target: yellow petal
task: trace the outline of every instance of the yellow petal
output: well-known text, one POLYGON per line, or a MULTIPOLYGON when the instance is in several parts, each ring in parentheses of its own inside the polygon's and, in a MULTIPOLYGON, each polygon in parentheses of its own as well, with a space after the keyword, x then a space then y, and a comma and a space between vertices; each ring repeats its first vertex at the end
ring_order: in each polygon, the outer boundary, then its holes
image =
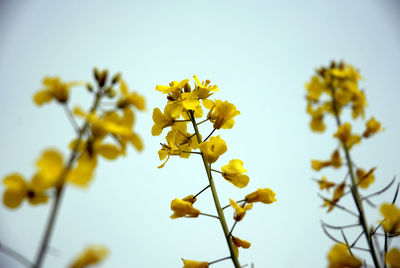
POLYGON ((3 204, 9 208, 14 209, 18 207, 20 205, 23 200, 25 196, 25 193, 21 191, 15 191, 7 190, 4 192, 3 199, 3 204))
POLYGON ((103 156, 105 158, 109 160, 111 160, 115 159, 119 156, 120 152, 120 151, 115 145, 111 144, 102 144, 96 148, 96 152, 103 156))
POLYGON ((43 105, 45 103, 49 102, 53 99, 53 95, 47 90, 44 90, 36 92, 33 98, 35 104, 39 106, 43 105))
POLYGON ((54 182, 57 180, 61 173, 63 169, 63 157, 58 151, 51 149, 44 151, 40 159, 36 163, 39 170, 38 171, 43 177, 43 179, 47 180, 50 182, 54 182))

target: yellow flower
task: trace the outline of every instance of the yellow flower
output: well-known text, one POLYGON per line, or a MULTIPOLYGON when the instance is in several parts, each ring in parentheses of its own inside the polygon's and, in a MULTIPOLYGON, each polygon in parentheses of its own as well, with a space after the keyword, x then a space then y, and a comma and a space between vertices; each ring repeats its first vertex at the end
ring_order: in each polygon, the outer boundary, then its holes
POLYGON ((311 104, 312 103, 308 103, 307 110, 307 114, 308 112, 311 116, 310 126, 311 130, 317 132, 321 132, 325 131, 326 127, 325 123, 323 122, 324 116, 324 114, 326 110, 324 106, 322 106, 316 107, 318 108, 314 110, 311 104))
POLYGON ((351 134, 351 124, 347 122, 339 126, 338 130, 337 131, 334 135, 334 137, 338 138, 343 144, 347 144, 346 145, 349 150, 353 145, 358 143, 361 141, 361 137, 359 135, 355 135, 351 134))
POLYGON ((234 249, 237 257, 238 255, 239 257, 239 253, 238 248, 241 247, 245 249, 249 248, 251 245, 251 243, 245 240, 240 239, 234 236, 232 236, 232 240, 234 247, 234 249))
POLYGON ((185 79, 180 82, 176 81, 172 81, 169 85, 170 86, 158 85, 156 86, 156 90, 161 92, 165 94, 168 94, 177 92, 181 92, 181 91, 189 81, 189 79, 185 79))
POLYGON ((93 157, 90 156, 88 152, 83 152, 79 157, 77 161, 76 165, 73 169, 69 171, 66 177, 66 180, 78 186, 83 187, 87 187, 93 176, 95 168, 96 168, 97 164, 97 158, 93 157))
POLYGON ((366 122, 366 129, 363 134, 363 137, 367 138, 375 134, 381 130, 381 123, 378 121, 373 117, 371 119, 366 122))
POLYGON ((265 204, 270 204, 278 200, 275 197, 275 192, 268 188, 262 188, 264 189, 259 188, 258 190, 247 195, 246 196, 245 198, 247 203, 261 202, 265 204))
POLYGON ((205 99, 212 95, 214 93, 210 93, 210 91, 214 91, 215 92, 219 91, 217 85, 213 85, 209 84, 212 82, 209 80, 204 81, 202 82, 201 83, 195 74, 193 77, 196 83, 194 91, 198 98, 201 99, 205 99))
POLYGON ((72 82, 66 83, 61 81, 60 77, 45 77, 43 80, 44 89, 41 90, 36 93, 33 98, 35 103, 40 106, 45 103, 49 102, 53 99, 57 100, 60 103, 64 103, 68 101, 69 95, 69 91, 70 87, 83 84, 79 82, 72 82))
POLYGON ((210 141, 203 142, 199 144, 199 147, 208 163, 212 163, 216 162, 219 157, 220 156, 227 151, 227 146, 224 140, 220 138, 219 134, 217 137, 212 137, 208 140, 210 141))
POLYGON ((390 268, 400 268, 400 250, 396 248, 392 248, 386 255, 386 263, 390 265, 390 268))
POLYGON ((362 264, 361 260, 350 254, 348 249, 346 245, 340 244, 335 244, 331 249, 329 253, 328 254, 329 268, 358 268, 362 266, 362 264))
POLYGON ((364 189, 369 188, 367 187, 375 181, 375 178, 373 172, 374 172, 376 168, 371 168, 367 173, 364 169, 358 168, 356 172, 358 182, 357 182, 360 187, 364 189))
POLYGON ((104 260, 109 254, 109 250, 105 246, 101 245, 94 245, 87 247, 73 262, 69 267, 70 268, 84 268, 90 266, 94 264, 97 264, 104 260))
POLYGON ((332 200, 325 200, 323 206, 323 207, 327 207, 328 205, 328 212, 332 211, 335 206, 335 205, 340 199, 344 194, 345 186, 346 186, 344 182, 337 186, 336 187, 334 191, 332 200))
POLYGON ((319 187, 320 185, 320 190, 328 189, 327 190, 328 192, 330 188, 336 185, 335 184, 335 183, 328 181, 327 182, 327 178, 324 176, 318 181, 319 187))
POLYGON ((19 207, 23 200, 26 198, 30 204, 35 205, 48 202, 48 198, 47 194, 38 189, 36 185, 32 181, 29 183, 25 181, 24 177, 16 173, 14 173, 7 176, 2 180, 5 185, 6 189, 3 196, 3 202, 6 207, 13 209, 19 207))
POLYGON ((237 115, 239 115, 241 111, 236 110, 236 107, 232 104, 228 102, 227 101, 223 102, 220 100, 215 100, 215 103, 210 100, 203 100, 203 104, 206 108, 210 110, 208 114, 208 118, 210 118, 210 121, 214 123, 213 126, 216 130, 221 128, 226 129, 231 129, 233 126, 235 122, 233 118, 237 115))
POLYGON ((244 204, 240 206, 233 200, 229 198, 230 204, 235 210, 234 220, 235 219, 237 221, 241 221, 245 215, 247 210, 249 210, 252 208, 253 204, 244 205, 246 203, 242 203, 244 204))
POLYGON ((55 185, 58 181, 64 169, 63 158, 61 154, 57 151, 53 149, 48 149, 42 153, 41 157, 36 163, 38 170, 38 176, 33 177, 33 181, 35 185, 42 190, 47 189, 55 185))
POLYGON ((182 259, 184 265, 183 268, 208 268, 209 266, 208 262, 200 262, 192 260, 188 260, 182 259))
POLYGON ((310 83, 307 83, 306 86, 307 91, 308 95, 307 96, 307 100, 312 101, 318 101, 321 95, 324 91, 327 88, 318 76, 313 76, 311 79, 310 83))
POLYGON ((182 200, 177 198, 171 202, 171 210, 175 213, 169 217, 173 219, 186 216, 189 217, 198 217, 199 213, 200 215, 200 210, 194 208, 191 202, 182 200))
POLYGON ((335 150, 331 156, 331 158, 329 161, 311 160, 312 162, 312 169, 318 171, 325 167, 332 166, 336 168, 337 168, 341 167, 342 161, 338 150, 335 150))
POLYGON ((135 92, 133 92, 129 93, 128 88, 124 80, 120 79, 120 90, 123 96, 118 100, 118 105, 117 103, 118 108, 124 108, 129 105, 134 105, 137 109, 141 110, 145 110, 145 101, 144 97, 139 94, 135 92))
POLYGON ((173 126, 175 118, 172 117, 171 112, 169 108, 172 107, 167 105, 164 109, 164 113, 163 114, 159 108, 155 108, 153 111, 153 116, 152 116, 154 123, 153 127, 151 132, 153 136, 159 136, 162 132, 165 127, 173 126))
POLYGON ((229 164, 222 167, 221 168, 222 172, 223 172, 222 176, 228 181, 240 188, 246 187, 249 181, 249 176, 242 174, 247 172, 247 171, 243 166, 243 162, 238 159, 234 159, 229 161, 229 164))
POLYGON ((398 233, 400 230, 400 209, 394 204, 387 203, 383 203, 380 208, 380 211, 384 218, 384 219, 381 223, 385 231, 386 232, 392 234, 398 233))

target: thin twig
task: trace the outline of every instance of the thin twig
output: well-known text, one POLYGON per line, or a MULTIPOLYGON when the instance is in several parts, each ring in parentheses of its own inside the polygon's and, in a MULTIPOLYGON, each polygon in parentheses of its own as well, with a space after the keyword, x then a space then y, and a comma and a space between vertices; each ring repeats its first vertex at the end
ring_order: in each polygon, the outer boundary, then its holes
POLYGON ((75 131, 79 134, 80 128, 75 119, 70 109, 69 108, 67 103, 63 103, 63 105, 62 105, 67 116, 67 117, 75 131))
POLYGON ((328 199, 324 197, 320 194, 318 194, 320 198, 324 199, 323 200, 328 202, 338 208, 343 210, 356 217, 359 218, 359 215, 348 209, 328 199))
POLYGON ((200 195, 201 193, 210 187, 210 185, 209 185, 204 188, 199 192, 195 195, 194 195, 193 199, 200 195))
POLYGON ((357 227, 361 225, 359 223, 347 225, 339 226, 335 226, 328 224, 324 222, 324 225, 329 228, 334 229, 344 229, 348 228, 357 227))
POLYGON ((209 265, 222 261, 232 258, 229 256, 227 257, 226 257, 213 261, 208 263, 208 265, 209 265))
POLYGON ((392 202, 392 204, 394 204, 397 198, 399 191, 400 185, 400 181, 397 186, 394 198, 392 202))
POLYGON ((211 132, 203 141, 204 142, 208 140, 212 135, 215 131, 216 129, 215 127, 211 132))
POLYGON ((27 267, 31 267, 32 265, 31 261, 24 256, 18 252, 6 246, 0 242, 0 252, 2 252, 6 255, 22 264, 23 265, 27 267))
POLYGON ((390 188, 394 182, 395 181, 395 177, 394 177, 389 184, 382 189, 374 193, 368 195, 361 198, 361 200, 367 199, 373 196, 378 195, 384 192, 390 188))
POLYGON ((220 218, 217 216, 205 213, 201 213, 198 215, 201 215, 211 217, 218 219, 220 218))

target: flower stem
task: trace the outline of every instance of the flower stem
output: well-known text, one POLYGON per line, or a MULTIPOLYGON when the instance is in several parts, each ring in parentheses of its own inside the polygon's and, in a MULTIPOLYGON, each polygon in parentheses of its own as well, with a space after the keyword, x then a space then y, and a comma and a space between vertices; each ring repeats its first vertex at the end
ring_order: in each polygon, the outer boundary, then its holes
MULTIPOLYGON (((64 190, 66 176, 72 167, 79 153, 79 147, 82 141, 83 136, 88 129, 90 125, 88 121, 86 121, 81 129, 80 129, 77 140, 67 163, 67 166, 65 167, 58 180, 58 184, 56 186, 56 191, 55 200, 51 209, 51 211, 46 227, 44 236, 40 245, 38 254, 35 262, 32 267, 35 268, 40 268, 44 260, 44 257, 48 247, 48 244, 54 228, 56 217, 58 213, 64 190)), ((90 111, 91 113, 95 111, 99 104, 100 100, 103 95, 101 89, 98 90, 90 111)))
MULTIPOLYGON (((230 253, 230 257, 235 267, 235 268, 239 268, 241 267, 237 256, 236 255, 233 244, 230 238, 229 231, 223 211, 221 207, 216 189, 214 182, 212 177, 210 164, 208 163, 203 154, 201 154, 204 165, 208 178, 213 197, 216 209, 218 214, 219 220, 225 236, 229 249, 230 253)), ((193 111, 190 111, 189 114, 199 143, 202 143, 200 135, 195 119, 193 115, 193 111)))
MULTIPOLYGON (((370 253, 376 268, 380 268, 381 267, 379 263, 378 259, 373 242, 372 236, 370 231, 369 231, 367 222, 363 206, 362 201, 359 194, 356 180, 353 169, 353 166, 348 146, 345 142, 341 142, 344 150, 348 168, 351 180, 351 191, 353 199, 356 205, 357 209, 359 213, 359 220, 365 234, 369 248, 370 253)), ((332 104, 336 120, 337 125, 338 129, 341 125, 341 121, 336 103, 335 95, 335 91, 334 87, 331 87, 332 97, 332 104)))

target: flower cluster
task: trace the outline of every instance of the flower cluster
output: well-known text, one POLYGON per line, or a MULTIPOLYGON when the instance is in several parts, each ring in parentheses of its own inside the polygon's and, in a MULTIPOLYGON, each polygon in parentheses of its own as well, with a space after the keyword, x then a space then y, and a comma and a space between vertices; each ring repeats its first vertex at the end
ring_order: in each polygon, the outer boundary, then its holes
MULTIPOLYGON (((2 180, 6 187, 3 196, 3 204, 10 209, 17 209, 25 199, 32 205, 43 204, 54 198, 55 205, 50 213, 54 215, 59 208, 59 201, 66 183, 70 183, 80 187, 87 187, 92 179, 100 157, 109 160, 113 160, 126 155, 128 145, 132 145, 139 151, 143 149, 143 144, 137 133, 132 130, 135 120, 134 109, 145 110, 145 99, 136 92, 130 92, 127 85, 118 73, 110 79, 107 70, 100 71, 95 68, 94 73, 96 88, 90 83, 76 82, 64 82, 58 77, 47 77, 43 79, 43 89, 38 91, 33 97, 34 103, 39 106, 54 101, 63 107, 77 134, 76 138, 72 140, 69 146, 71 150, 68 159, 64 159, 62 153, 55 149, 48 149, 43 152, 36 163, 36 170, 31 178, 27 180, 20 173, 11 173, 2 180), (78 106, 72 109, 69 105, 70 101, 70 91, 73 87, 85 85, 93 98, 93 103, 88 112, 78 106), (78 121, 83 121, 79 127, 78 121)), ((71 267, 85 267, 90 264, 96 259, 94 251, 90 251, 71 267)), ((34 266, 39 268, 45 254, 49 236, 44 239, 34 266)), ((46 231, 50 232, 54 225, 53 217, 50 217, 46 231)))
MULTIPOLYGON (((374 183, 376 166, 365 170, 355 163, 351 156, 350 152, 353 146, 383 130, 379 121, 372 117, 366 121, 364 130, 360 133, 354 133, 350 122, 341 123, 345 109, 350 109, 352 119, 365 118, 366 98, 365 93, 359 87, 360 74, 354 67, 342 62, 338 63, 332 62, 330 66, 319 68, 306 86, 307 113, 311 116, 310 127, 312 131, 324 132, 326 128, 324 120, 326 116, 331 115, 335 118, 337 129, 332 137, 338 142, 338 146, 327 160, 311 160, 311 166, 316 172, 329 167, 337 169, 345 167, 348 175, 338 182, 331 181, 325 176, 317 180, 320 190, 329 192, 330 188, 334 188, 332 198, 323 197, 323 206, 328 208, 328 212, 338 208, 354 215, 360 220, 350 227, 361 227, 362 231, 361 235, 365 235, 368 242, 368 250, 376 268, 381 266, 376 252, 377 248, 372 238, 377 232, 378 228, 382 226, 386 239, 388 234, 399 234, 400 224, 400 216, 398 208, 393 204, 384 203, 381 207, 381 212, 384 217, 379 226, 372 232, 368 226, 363 203, 371 204, 369 198, 376 196, 388 188, 370 195, 363 195, 360 190, 369 188, 374 183), (356 206, 358 214, 353 212, 338 203, 347 194, 351 195, 356 206)), ((344 233, 345 227, 336 227, 323 223, 324 230, 330 236, 327 228, 341 229, 345 241, 334 246, 328 254, 329 267, 361 267, 362 261, 353 255, 351 250, 357 247, 358 238, 350 245, 344 233)), ((391 256, 397 254, 393 252, 391 256)), ((385 254, 387 249, 385 246, 385 254)), ((389 185, 393 184, 394 180, 389 185)))
MULTIPOLYGON (((208 178, 208 186, 195 195, 190 195, 182 199, 176 198, 171 202, 172 219, 187 217, 195 218, 201 215, 215 217, 219 219, 225 235, 230 252, 230 256, 213 262, 201 262, 190 260, 183 260, 184 266, 196 268, 205 267, 213 263, 230 258, 236 267, 240 267, 237 257, 239 248, 250 248, 250 243, 232 235, 233 228, 229 231, 226 222, 223 209, 220 204, 213 180, 212 172, 219 173, 224 180, 239 188, 247 187, 249 180, 243 161, 239 159, 232 159, 218 170, 212 168, 211 165, 216 163, 221 155, 227 152, 228 146, 220 135, 212 136, 218 129, 231 129, 235 123, 235 117, 240 114, 235 105, 230 102, 209 98, 220 89, 208 80, 202 82, 194 75, 195 83, 193 87, 189 84, 189 79, 178 81, 173 81, 167 86, 157 85, 156 90, 166 95, 167 103, 162 111, 158 108, 153 109, 153 118, 154 124, 151 131, 153 136, 159 136, 165 129, 169 129, 161 148, 158 152, 159 158, 163 162, 158 168, 163 168, 171 156, 178 156, 182 158, 188 158, 193 154, 201 156, 208 178), (203 213, 193 205, 201 193, 209 187, 212 191, 218 216, 203 213), (212 132, 204 139, 199 130, 199 125, 209 121, 212 125, 212 132), (188 124, 193 127, 193 132, 188 132, 188 124), (198 123, 197 120, 205 115, 207 117, 198 123)), ((270 188, 264 188, 249 194, 243 199, 237 202, 230 199, 230 205, 235 211, 234 216, 235 224, 243 219, 247 210, 251 209, 254 202, 261 202, 265 204, 270 204, 276 201, 275 194, 270 188)))

